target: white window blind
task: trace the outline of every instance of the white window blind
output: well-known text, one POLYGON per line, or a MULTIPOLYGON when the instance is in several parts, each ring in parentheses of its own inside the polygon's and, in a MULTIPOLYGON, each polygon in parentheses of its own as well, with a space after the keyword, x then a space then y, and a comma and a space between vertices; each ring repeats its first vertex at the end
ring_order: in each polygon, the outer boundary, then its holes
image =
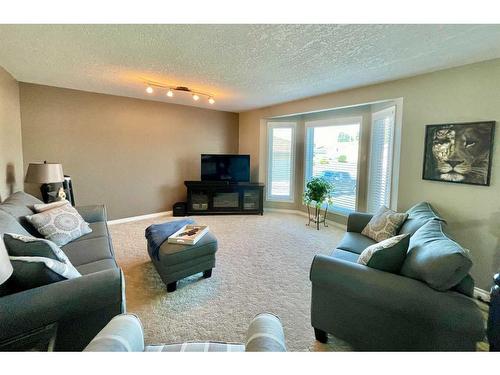
POLYGON ((306 143, 305 176, 306 183, 313 177, 322 177, 334 185, 333 206, 329 208, 344 215, 356 210, 357 200, 358 162, 360 128, 362 117, 351 118, 311 121, 306 122, 306 143))
POLYGON ((383 205, 390 207, 391 190, 392 182, 393 151, 395 118, 395 107, 391 107, 372 114, 371 143, 370 147, 369 176, 367 202, 367 208, 368 212, 375 212, 383 205))
POLYGON ((267 200, 294 202, 294 186, 295 142, 295 129, 296 123, 292 122, 268 122, 268 172, 267 195, 267 200))

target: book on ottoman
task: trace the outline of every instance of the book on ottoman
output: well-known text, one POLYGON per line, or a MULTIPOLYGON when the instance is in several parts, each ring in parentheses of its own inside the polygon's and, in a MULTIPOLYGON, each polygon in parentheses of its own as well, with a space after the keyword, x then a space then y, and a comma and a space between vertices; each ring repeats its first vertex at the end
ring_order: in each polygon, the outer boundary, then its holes
POLYGON ((205 225, 198 225, 190 224, 184 226, 172 235, 168 237, 168 243, 191 245, 195 244, 209 231, 209 227, 205 225))

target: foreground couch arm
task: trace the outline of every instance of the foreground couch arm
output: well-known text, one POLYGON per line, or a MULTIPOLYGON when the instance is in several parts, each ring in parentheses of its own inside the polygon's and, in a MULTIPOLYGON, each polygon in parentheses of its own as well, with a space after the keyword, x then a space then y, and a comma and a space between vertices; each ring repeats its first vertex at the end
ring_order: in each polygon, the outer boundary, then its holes
POLYGON ((91 223, 105 221, 107 221, 107 214, 105 205, 89 205, 87 206, 75 206, 76 209, 86 222, 91 223))
POLYGON ((144 333, 142 325, 138 317, 132 314, 123 314, 113 318, 97 335, 89 344, 84 351, 89 352, 143 352, 145 347, 144 342, 144 333))
POLYGON ((245 351, 250 352, 286 352, 286 348, 283 328, 280 320, 277 316, 267 313, 263 313, 256 316, 251 323, 247 331, 247 336, 246 340, 245 351))
POLYGON ((357 212, 353 212, 355 213, 351 213, 348 217, 347 224, 347 232, 352 232, 361 233, 373 216, 372 214, 357 212))
POLYGON ((311 320, 313 327, 333 334, 348 341, 361 345, 372 345, 376 349, 389 348, 393 350, 473 350, 476 342, 484 338, 484 322, 481 313, 473 299, 456 292, 439 292, 419 281, 399 275, 381 271, 361 265, 318 254, 314 259, 311 267, 312 295, 311 320))
POLYGON ((102 271, 72 279, 62 281, 40 287, 9 295, 0 298, 0 341, 8 339, 48 325, 57 322, 58 326, 56 349, 63 350, 81 350, 102 328, 112 317, 123 311, 123 276, 120 269, 116 268, 102 271))

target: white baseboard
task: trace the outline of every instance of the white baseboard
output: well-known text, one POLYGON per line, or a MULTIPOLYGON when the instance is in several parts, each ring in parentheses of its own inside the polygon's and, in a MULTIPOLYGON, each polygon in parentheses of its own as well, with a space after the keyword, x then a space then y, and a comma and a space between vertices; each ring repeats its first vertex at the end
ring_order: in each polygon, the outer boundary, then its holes
MULTIPOLYGON (((264 211, 278 212, 299 215, 307 218, 308 214, 306 212, 299 210, 288 209, 270 208, 264 208, 264 211)), ((331 225, 339 228, 343 230, 347 229, 346 225, 327 219, 326 221, 328 225, 331 225)))
POLYGON ((475 298, 484 302, 489 303, 490 301, 490 293, 487 291, 480 288, 474 287, 474 298, 475 298))
POLYGON ((138 216, 124 218, 107 221, 108 225, 112 225, 130 222, 148 219, 154 218, 162 216, 172 216, 172 211, 163 211, 165 212, 160 212, 151 214, 147 214, 138 216))

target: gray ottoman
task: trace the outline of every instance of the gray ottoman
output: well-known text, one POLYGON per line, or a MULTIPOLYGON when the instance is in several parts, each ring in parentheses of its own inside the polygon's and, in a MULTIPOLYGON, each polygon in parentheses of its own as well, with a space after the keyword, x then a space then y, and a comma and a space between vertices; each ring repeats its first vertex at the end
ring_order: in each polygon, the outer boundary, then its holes
POLYGON ((148 241, 148 252, 153 263, 161 278, 166 285, 168 293, 176 290, 178 280, 203 271, 203 277, 207 278, 211 277, 212 269, 215 265, 215 254, 217 250, 217 240, 211 232, 207 232, 195 245, 188 245, 172 244, 165 241, 161 246, 159 250, 158 258, 152 254, 152 249, 148 241))

